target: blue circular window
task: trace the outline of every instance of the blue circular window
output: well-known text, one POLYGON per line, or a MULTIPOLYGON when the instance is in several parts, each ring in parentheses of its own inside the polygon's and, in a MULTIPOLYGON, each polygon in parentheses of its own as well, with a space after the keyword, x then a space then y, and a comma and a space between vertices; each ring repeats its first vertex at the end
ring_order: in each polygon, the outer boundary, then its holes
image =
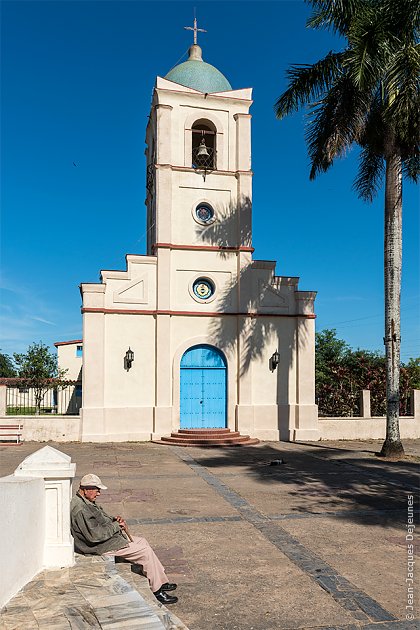
POLYGON ((195 211, 195 215, 198 221, 204 223, 208 223, 212 221, 214 217, 214 210, 210 204, 206 203, 201 203, 197 205, 195 211))
POLYGON ((207 300, 214 295, 215 290, 215 286, 209 279, 205 278, 200 278, 195 280, 193 284, 193 291, 196 297, 202 300, 207 300))

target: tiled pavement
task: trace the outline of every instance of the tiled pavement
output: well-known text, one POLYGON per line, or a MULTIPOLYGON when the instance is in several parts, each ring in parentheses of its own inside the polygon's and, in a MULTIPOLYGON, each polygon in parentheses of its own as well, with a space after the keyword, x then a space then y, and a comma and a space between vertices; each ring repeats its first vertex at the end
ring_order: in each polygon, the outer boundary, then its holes
MULTIPOLYGON (((0 622, 3 628, 9 630, 31 630, 41 628, 57 630, 82 629, 100 629, 119 630, 119 628, 140 628, 144 630, 188 630, 186 626, 162 607, 147 600, 117 572, 115 563, 111 559, 99 557, 85 557, 76 555, 76 565, 70 568, 52 571, 43 571, 13 598, 2 611, 0 622)), ((148 581, 143 578, 146 589, 148 581)))
MULTIPOLYGON (((42 628, 53 630, 67 630, 71 629, 90 630, 105 628, 111 630, 140 628, 144 630, 188 630, 180 620, 161 606, 148 600, 150 596, 145 598, 140 592, 118 573, 113 559, 98 557, 85 557, 76 555, 76 564, 71 568, 53 571, 43 571, 13 598, 2 611, 0 622, 5 630, 30 630, 42 628)), ((150 590, 146 579, 142 578, 144 589, 150 590)))
MULTIPOLYGON (((145 580, 130 565, 80 559, 74 569, 42 573, 8 604, 14 617, 1 616, 6 628, 126 628, 182 627, 174 611, 191 630, 270 630, 296 628, 406 630, 420 626, 418 576, 413 620, 407 607, 407 545, 406 541, 407 495, 415 495, 415 512, 418 520, 418 471, 420 444, 411 441, 405 444, 408 459, 400 462, 383 462, 374 456, 382 444, 374 442, 306 444, 271 443, 237 449, 187 449, 135 443, 114 445, 84 444, 55 445, 77 462, 77 478, 90 471, 97 472, 110 488, 100 498, 108 512, 125 516, 133 533, 143 533, 153 545, 172 579, 179 583, 179 603, 168 612, 159 606, 145 616, 146 603, 155 601, 145 580), (45 586, 53 581, 55 588, 46 600, 45 586), (280 457, 286 463, 276 466, 268 465, 280 457), (19 626, 19 614, 25 617, 19 626)), ((42 445, 31 443, 14 450, 1 447, 0 474, 11 473, 22 458, 42 445)))

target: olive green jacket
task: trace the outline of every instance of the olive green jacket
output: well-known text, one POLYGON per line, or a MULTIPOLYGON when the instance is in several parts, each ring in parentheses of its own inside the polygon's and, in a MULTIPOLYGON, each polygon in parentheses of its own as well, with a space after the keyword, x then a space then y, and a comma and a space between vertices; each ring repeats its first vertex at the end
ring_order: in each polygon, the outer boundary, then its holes
POLYGON ((118 550, 128 545, 128 541, 124 536, 121 530, 119 523, 106 513, 101 506, 89 501, 79 494, 76 494, 71 501, 70 512, 70 524, 76 551, 83 554, 87 554, 100 555, 107 552, 118 550))

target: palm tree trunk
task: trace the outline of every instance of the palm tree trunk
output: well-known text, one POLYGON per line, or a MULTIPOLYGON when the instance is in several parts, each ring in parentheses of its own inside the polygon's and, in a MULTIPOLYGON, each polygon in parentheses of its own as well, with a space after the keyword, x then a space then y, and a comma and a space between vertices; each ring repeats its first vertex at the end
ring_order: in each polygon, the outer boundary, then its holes
POLYGON ((400 302, 402 255, 402 176, 401 159, 399 155, 395 154, 386 159, 385 210, 384 262, 385 298, 385 333, 386 367, 386 393, 387 403, 386 438, 380 454, 385 457, 397 457, 403 455, 404 451, 401 441, 399 427, 399 390, 400 368, 400 302))

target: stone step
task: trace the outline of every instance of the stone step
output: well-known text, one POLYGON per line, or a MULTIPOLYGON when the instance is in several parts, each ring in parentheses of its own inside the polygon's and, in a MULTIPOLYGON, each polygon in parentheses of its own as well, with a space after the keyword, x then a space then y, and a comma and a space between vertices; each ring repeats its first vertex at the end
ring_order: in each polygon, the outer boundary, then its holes
POLYGON ((162 440, 153 442, 163 445, 170 445, 184 447, 192 447, 215 448, 234 447, 249 446, 258 444, 259 440, 255 438, 250 438, 246 440, 241 442, 236 440, 228 441, 217 441, 209 440, 202 443, 197 443, 193 441, 189 441, 183 440, 179 442, 174 443, 162 440))
POLYGON ((205 443, 209 441, 216 442, 221 442, 242 441, 251 437, 247 435, 243 436, 240 435, 231 437, 225 436, 218 436, 198 437, 194 437, 186 438, 182 436, 178 436, 177 434, 173 434, 167 437, 165 436, 160 439, 165 441, 178 442, 187 442, 185 441, 200 443, 205 443))
POLYGON ((243 436, 239 436, 230 438, 224 437, 214 438, 216 437, 210 437, 206 439, 194 438, 186 439, 179 436, 162 437, 160 443, 164 443, 182 446, 232 446, 246 444, 256 444, 260 440, 252 439, 248 435, 243 436))
POLYGON ((188 434, 186 435, 195 434, 209 433, 214 434, 227 434, 231 433, 231 429, 227 428, 206 428, 202 429, 198 428, 195 428, 191 429, 179 429, 178 433, 181 434, 188 434))
POLYGON ((170 436, 164 436, 159 440, 154 440, 154 443, 166 445, 174 445, 186 447, 221 447, 244 446, 252 445, 260 443, 258 439, 252 438, 248 435, 242 435, 237 431, 232 431, 226 428, 210 429, 199 429, 181 429, 177 432, 173 432, 170 436))
POLYGON ((213 432, 204 430, 200 431, 191 431, 187 433, 179 431, 171 433, 171 437, 178 437, 184 439, 195 439, 220 438, 231 438, 239 437, 240 433, 236 431, 217 432, 213 432))

